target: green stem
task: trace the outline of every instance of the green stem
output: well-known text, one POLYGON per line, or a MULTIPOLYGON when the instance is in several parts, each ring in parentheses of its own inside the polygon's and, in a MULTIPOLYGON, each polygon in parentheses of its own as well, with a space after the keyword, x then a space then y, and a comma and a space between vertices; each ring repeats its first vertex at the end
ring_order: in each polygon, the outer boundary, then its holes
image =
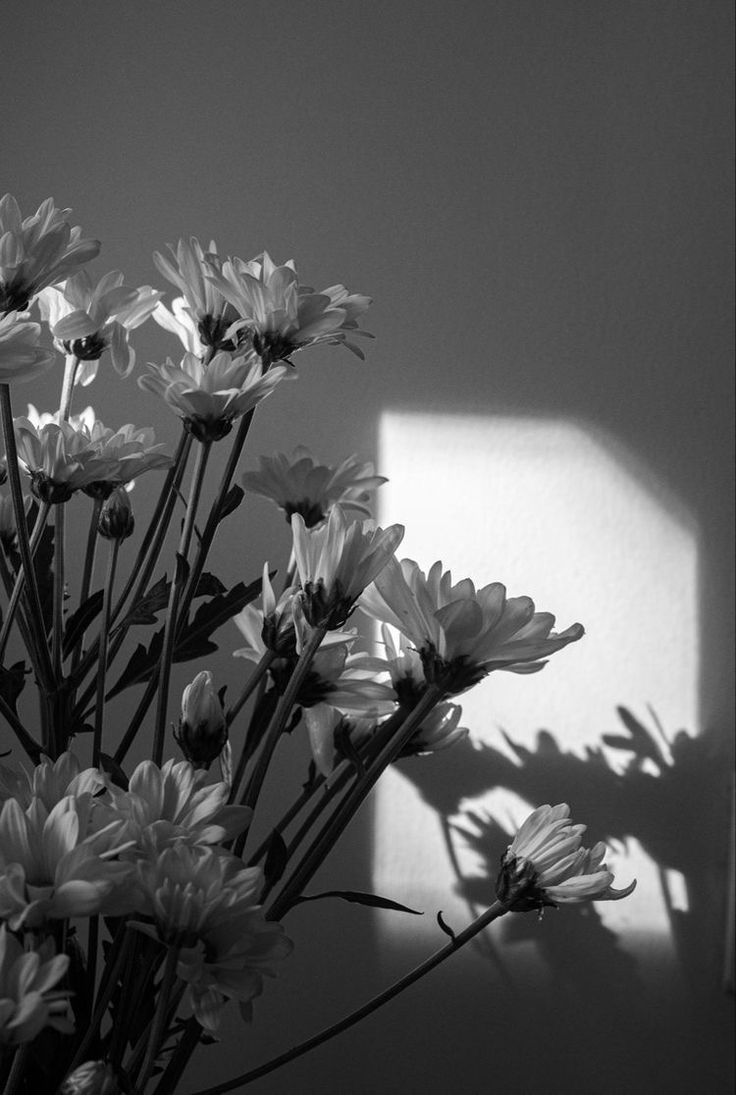
POLYGON ((156 764, 162 764, 165 733, 169 686, 177 633, 179 598, 186 581, 187 560, 193 532, 195 519, 212 442, 200 442, 190 490, 189 498, 172 580, 159 670, 158 699, 152 757, 156 764))
POLYGON ((14 1055, 9 1075, 5 1085, 3 1095, 19 1095, 23 1087, 25 1076, 25 1066, 30 1054, 31 1042, 26 1042, 18 1046, 14 1055))
POLYGON ((107 665, 107 658, 112 598, 118 554, 120 544, 120 540, 112 540, 110 546, 107 573, 103 596, 102 618, 99 645, 99 655, 93 744, 92 763, 94 767, 99 767, 102 742, 105 707, 105 688, 107 665))
MULTIPOLYGON (((25 576, 22 569, 16 577, 0 636, 0 664, 4 657, 5 649, 18 603, 25 584, 25 576)), ((35 556, 36 549, 47 520, 51 507, 50 503, 42 503, 39 508, 33 531, 30 538, 30 547, 31 555, 35 556)))
POLYGON ((293 898, 300 895, 387 766, 397 758, 427 714, 441 697, 442 693, 438 685, 430 685, 399 730, 381 750, 373 763, 342 801, 337 809, 322 828, 266 914, 268 919, 278 920, 287 912, 293 903, 293 898))
POLYGON ((70 415, 74 384, 76 374, 79 364, 79 358, 75 355, 71 354, 66 356, 65 367, 62 389, 59 414, 60 421, 67 421, 70 415))
POLYGON ((246 865, 253 868, 267 853, 273 833, 282 834, 310 799, 325 782, 325 777, 320 775, 304 789, 252 855, 246 865))
POLYGON ((166 1033, 168 1014, 169 999, 175 982, 179 951, 179 947, 170 947, 167 952, 159 993, 157 1004, 141 1076, 136 1088, 137 1095, 143 1095, 155 1063, 157 1055, 166 1033))
POLYGON ((61 683, 63 674, 62 657, 63 623, 65 564, 65 503, 60 503, 55 506, 54 545, 54 590, 53 613, 52 646, 52 661, 57 682, 61 683))
MULTIPOLYGON (((79 597, 79 606, 83 605, 89 597, 95 560, 98 535, 98 528, 99 518, 103 502, 102 498, 94 498, 89 527, 79 597)), ((72 654, 71 673, 74 673, 82 655, 84 635, 81 634, 72 654)))
POLYGON ((134 938, 133 931, 126 926, 124 930, 125 934, 115 956, 112 966, 106 969, 91 1021, 68 1069, 68 1075, 85 1059, 88 1048, 94 1040, 105 1013, 114 993, 130 945, 134 938))
POLYGON ((363 1005, 336 1023, 261 1066, 223 1083, 197 1091, 194 1095, 222 1095, 226 1092, 245 1086, 299 1057, 348 1029, 378 1009, 437 967, 489 925, 508 911, 499 901, 495 903, 460 933, 422 963, 363 1005))
POLYGON ((53 668, 48 648, 37 582, 29 543, 15 438, 10 391, 8 384, 0 384, 0 414, 5 441, 8 477, 13 503, 17 537, 22 569, 27 583, 29 603, 29 621, 39 659, 36 668, 43 688, 49 693, 55 688, 53 668))

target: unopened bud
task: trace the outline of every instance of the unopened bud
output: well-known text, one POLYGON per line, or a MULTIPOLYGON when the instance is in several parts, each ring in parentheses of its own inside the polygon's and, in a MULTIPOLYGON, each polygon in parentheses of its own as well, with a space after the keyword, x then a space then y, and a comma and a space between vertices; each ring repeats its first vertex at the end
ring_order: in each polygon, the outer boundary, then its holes
POLYGON ((187 760, 197 767, 206 767, 220 754, 227 740, 227 727, 221 701, 215 690, 211 671, 205 670, 198 674, 184 690, 182 697, 182 713, 175 737, 187 760))
POLYGON ((123 487, 117 487, 102 506, 98 523, 98 533, 105 539, 121 541, 133 534, 135 524, 129 494, 123 487))
POLYGON ((60 1095, 120 1095, 120 1088, 117 1082, 111 1066, 105 1062, 99 1061, 87 1061, 74 1070, 65 1080, 60 1090, 60 1095))

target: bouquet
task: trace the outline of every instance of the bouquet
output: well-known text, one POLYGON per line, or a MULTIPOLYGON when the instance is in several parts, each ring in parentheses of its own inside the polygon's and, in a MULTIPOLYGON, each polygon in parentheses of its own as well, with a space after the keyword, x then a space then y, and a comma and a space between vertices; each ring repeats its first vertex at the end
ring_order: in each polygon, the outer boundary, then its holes
MULTIPOLYGON (((0 395, 7 489, 0 499, 0 575, 5 591, 0 638, 0 709, 12 762, 0 768, 0 1079, 6 1093, 173 1093, 198 1045, 214 1044, 224 1008, 236 1007, 247 1021, 267 977, 289 968, 288 915, 298 903, 331 895, 375 907, 410 911, 393 899, 351 891, 312 892, 312 881, 383 772, 400 757, 441 751, 468 735, 456 698, 492 671, 537 672, 551 655, 583 637, 581 624, 554 631, 555 618, 525 596, 509 597, 501 582, 455 581, 439 561, 424 572, 414 560, 397 558, 403 527, 378 528, 370 518, 371 495, 385 480, 354 456, 335 466, 322 465, 305 449, 261 458, 258 470, 236 476, 255 411, 294 374, 299 353, 336 345, 357 354, 370 299, 337 283, 319 292, 301 283, 293 262, 278 265, 265 253, 246 262, 190 239, 153 258, 158 272, 178 293, 167 306, 159 289, 129 286, 118 271, 95 279, 87 267, 100 251, 50 198, 26 218, 8 194, 0 201, 0 395), (152 319, 181 344, 175 358, 146 366, 137 379, 157 416, 162 405, 181 420, 181 440, 170 455, 148 427, 110 426, 73 402, 107 358, 122 378, 136 367, 130 334, 152 319), (248 491, 272 499, 288 521, 291 558, 283 576, 258 560, 259 577, 228 587, 206 569, 209 551, 248 491), (242 635, 242 690, 227 705, 205 660, 217 647, 211 636, 229 620, 242 635), (58 407, 13 416, 18 383, 53 367, 62 358, 58 407), (308 739, 311 757, 301 786, 273 786, 272 762, 292 734, 308 739), (132 498, 155 482, 156 501, 143 536, 136 534, 132 498), (139 699, 122 732, 110 717, 110 702, 130 688, 139 699), (209 509, 201 505, 215 445, 228 454, 209 509), (204 661, 180 696, 172 695, 172 665, 204 661), (372 643, 358 631, 356 609, 381 628, 372 643), (278 820, 262 831, 263 801, 275 795, 278 820), (133 766, 128 756, 135 741, 147 759, 133 766)), ((614 889, 603 843, 587 848, 566 804, 541 806, 523 823, 501 861, 493 904, 457 935, 437 916, 448 941, 415 969, 327 1029, 270 1061, 207 1089, 207 1095, 241 1088, 356 1023, 433 969, 499 917, 571 902, 622 898, 634 888, 614 889)))

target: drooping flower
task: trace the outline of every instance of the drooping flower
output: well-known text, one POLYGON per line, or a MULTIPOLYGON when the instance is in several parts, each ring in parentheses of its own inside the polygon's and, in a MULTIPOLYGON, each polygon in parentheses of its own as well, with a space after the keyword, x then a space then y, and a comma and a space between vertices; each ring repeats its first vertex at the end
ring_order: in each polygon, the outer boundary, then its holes
POLYGON ((618 900, 627 896, 635 889, 636 881, 620 891, 613 888, 614 877, 604 861, 607 848, 601 841, 588 850, 580 845, 586 826, 572 823, 569 805, 561 804, 556 806, 544 805, 539 807, 524 821, 502 859, 502 864, 496 887, 498 899, 511 911, 525 911, 561 904, 603 900, 618 900))
POLYGON ((360 294, 352 294, 342 285, 331 286, 319 293, 300 283, 292 260, 278 267, 265 252, 249 262, 233 257, 220 264, 210 264, 209 281, 235 309, 241 319, 239 326, 247 333, 255 349, 266 365, 289 358, 295 352, 306 347, 323 343, 345 346, 362 359, 364 355, 347 337, 353 333, 368 335, 358 328, 358 319, 370 306, 371 298, 360 294))
POLYGON ((319 464, 304 446, 295 449, 291 457, 279 452, 270 457, 260 456, 260 470, 245 473, 242 478, 243 486, 248 490, 273 500, 284 512, 288 522, 294 513, 300 513, 308 529, 317 525, 327 517, 333 505, 340 504, 344 510, 355 510, 370 516, 368 504, 371 491, 387 481, 384 477, 375 475, 372 463, 360 462, 355 454, 336 466, 319 464))
POLYGON ((38 323, 28 321, 16 311, 12 311, 0 319, 0 383, 8 383, 19 380, 29 380, 42 373, 54 362, 54 352, 38 345, 41 329, 38 323))
POLYGON ((207 669, 197 674, 193 680, 184 690, 182 697, 182 708, 178 729, 175 733, 175 737, 187 760, 197 768, 206 767, 219 756, 227 740, 227 728, 221 700, 215 689, 212 673, 207 669))
POLYGON ((537 611, 530 597, 507 598, 505 587, 500 583, 492 583, 478 590, 469 578, 453 585, 451 572, 443 572, 441 562, 436 562, 425 576, 414 560, 391 558, 363 596, 360 604, 370 615, 397 628, 409 639, 421 656, 426 678, 431 683, 439 683, 446 694, 462 692, 493 670, 502 669, 519 673, 535 672, 543 667, 548 656, 582 637, 585 629, 577 622, 559 634, 552 631, 555 616, 537 611))
POLYGON ((102 911, 112 914, 116 911, 113 892, 122 885, 130 870, 129 864, 111 861, 121 850, 122 823, 116 820, 94 832, 91 822, 93 799, 90 793, 65 796, 49 811, 40 798, 34 797, 25 810, 15 798, 7 799, 0 812, 0 917, 6 919, 13 930, 38 928, 47 920, 90 915, 102 911))
POLYGON ((368 522, 353 522, 349 526, 339 505, 332 508, 327 521, 319 528, 308 530, 301 514, 295 513, 291 522, 295 558, 302 588, 300 603, 305 618, 311 626, 339 627, 345 622, 362 591, 373 581, 390 559, 404 535, 404 527, 396 524, 385 530, 374 527, 368 522))
MULTIPOLYGON (((188 240, 180 239, 175 249, 169 245, 173 261, 159 252, 154 252, 153 259, 158 271, 182 293, 189 313, 189 321, 194 324, 199 339, 203 345, 214 350, 233 350, 235 346, 228 333, 230 327, 238 318, 238 314, 210 279, 211 270, 219 270, 220 263, 215 242, 210 242, 209 249, 206 253, 195 236, 188 240)), ((183 317, 181 307, 174 302, 174 312, 180 322, 187 322, 183 317)), ((163 327, 167 325, 159 311, 157 318, 163 327)), ((199 353, 195 346, 186 346, 191 352, 199 353)))
POLYGON ((9 193, 0 200, 0 313, 26 309, 33 298, 45 287, 63 280, 79 267, 97 256, 100 249, 99 241, 81 238, 81 228, 71 227, 66 219, 71 210, 56 208, 52 198, 45 199, 34 215, 23 218, 16 201, 9 193))
POLYGON ((256 407, 289 372, 284 366, 277 366, 264 373, 260 359, 253 351, 235 357, 225 352, 218 352, 206 366, 193 353, 186 353, 178 367, 169 358, 164 365, 148 364, 149 373, 137 378, 140 387, 160 397, 180 416, 191 433, 200 440, 216 441, 230 433, 234 420, 256 407))
POLYGON ((132 774, 127 791, 109 784, 107 795, 96 800, 95 808, 103 824, 115 819, 125 820, 126 838, 134 842, 124 855, 129 858, 137 856, 143 847, 146 833, 158 847, 178 840, 190 843, 216 844, 236 837, 248 823, 252 812, 243 806, 227 805, 230 787, 223 782, 206 786, 207 772, 197 770, 187 761, 167 760, 160 769, 152 760, 140 762, 132 774))
POLYGON ((32 1041, 41 1030, 48 1026, 67 1035, 73 1033, 74 1027, 68 1016, 68 992, 53 989, 65 975, 69 965, 68 955, 54 955, 53 941, 49 938, 36 950, 27 951, 9 931, 4 923, 0 925, 0 1046, 16 1045, 32 1041))
POLYGON ((142 324, 153 312, 162 294, 148 286, 134 288, 123 284, 123 273, 113 270, 94 283, 88 271, 82 269, 59 286, 49 286, 40 293, 39 302, 42 316, 48 324, 60 350, 67 354, 74 354, 82 364, 76 373, 76 384, 87 385, 94 379, 102 353, 109 349, 113 366, 120 377, 128 377, 135 364, 135 352, 129 342, 130 332, 142 324))

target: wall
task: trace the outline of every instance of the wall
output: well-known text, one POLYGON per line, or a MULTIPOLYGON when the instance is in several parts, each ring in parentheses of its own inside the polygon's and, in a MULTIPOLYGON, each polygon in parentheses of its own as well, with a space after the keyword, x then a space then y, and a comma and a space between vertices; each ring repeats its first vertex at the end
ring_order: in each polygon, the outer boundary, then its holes
MULTIPOLYGON (((526 1091, 726 1091, 730 1002, 721 987, 729 765, 732 747, 731 261, 729 109, 731 6, 724 1, 415 3, 193 2, 113 5, 5 0, 2 17, 2 183, 28 211, 50 194, 105 244, 98 271, 120 266, 134 284, 159 283, 149 252, 192 232, 246 258, 266 248, 279 260, 293 256, 306 279, 319 287, 340 280, 375 297, 366 365, 335 349, 303 356, 297 383, 285 387, 256 418, 249 457, 306 442, 325 459, 375 452, 382 411, 552 417, 595 427, 616 444, 648 490, 690 515, 699 557, 699 633, 678 638, 701 649, 699 742, 672 776, 639 798, 629 833, 647 839, 661 861, 686 873, 695 899, 678 925, 680 964, 644 981, 592 914, 563 914, 517 928, 518 946, 502 967, 468 955, 364 1026, 252 1090, 260 1092, 478 1091, 509 1082, 526 1091)), ((333 1018, 415 958, 410 945, 376 954, 378 924, 367 912, 323 907, 293 916, 296 957, 277 985, 269 985, 247 1036, 258 1060, 333 1018)), ((286 548, 280 519, 256 500, 235 519, 242 556, 220 544, 211 567, 226 579, 255 577, 266 554, 283 565, 286 548)), ((104 420, 150 422, 172 443, 177 424, 133 385, 109 376, 87 391, 104 420)), ((576 794, 581 807, 595 798, 592 768, 548 762, 534 753, 522 793, 538 800, 576 794)), ((372 818, 358 821, 332 880, 357 887, 370 884, 372 818)), ((467 756, 434 759, 429 791, 467 777, 467 756)), ((237 1071, 241 1059, 203 1050, 199 1086, 237 1071)), ((137 341, 142 361, 174 351, 162 333, 145 327, 137 341)), ((239 666, 228 658, 235 639, 223 629, 218 677, 235 688, 239 666)), ((53 389, 46 378, 17 391, 16 404, 46 402, 53 389)), ((622 652, 610 650, 611 673, 622 652)))

